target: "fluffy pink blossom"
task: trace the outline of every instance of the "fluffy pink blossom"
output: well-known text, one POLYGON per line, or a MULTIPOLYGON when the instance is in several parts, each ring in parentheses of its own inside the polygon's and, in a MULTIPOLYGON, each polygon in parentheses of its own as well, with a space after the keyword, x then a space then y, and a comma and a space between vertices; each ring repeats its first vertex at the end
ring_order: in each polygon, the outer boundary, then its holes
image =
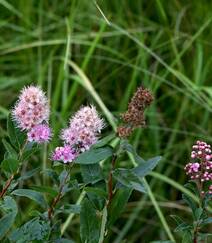
POLYGON ((39 125, 35 125, 32 129, 27 132, 27 140, 30 142, 42 143, 47 142, 50 140, 51 136, 51 130, 49 126, 45 124, 37 124, 39 125))
POLYGON ((53 153, 52 156, 52 160, 57 161, 62 161, 64 163, 69 163, 73 161, 76 157, 77 155, 76 150, 74 150, 71 146, 67 145, 63 146, 65 147, 57 147, 53 153))
POLYGON ((50 110, 49 112, 49 103, 47 97, 46 97, 44 92, 38 87, 34 86, 28 86, 30 87, 26 87, 22 90, 18 100, 12 112, 13 117, 17 124, 19 128, 23 130, 27 130, 27 131, 34 127, 36 125, 40 124, 45 121, 46 122, 48 122, 50 110))
POLYGON ((95 144, 97 142, 99 133, 100 133, 104 126, 104 124, 103 119, 101 119, 97 112, 95 107, 93 106, 83 106, 70 120, 69 126, 68 128, 63 130, 62 133, 61 137, 63 141, 71 146, 73 146, 82 152, 89 149, 91 145, 95 144))
POLYGON ((212 157, 211 150, 211 146, 208 144, 202 141, 197 141, 195 145, 192 146, 192 150, 191 155, 192 162, 189 162, 185 167, 186 174, 190 177, 190 179, 198 181, 201 185, 202 184, 207 181, 207 183, 206 187, 209 188, 205 190, 212 194, 212 184, 211 186, 212 180, 212 160, 211 162, 212 157))

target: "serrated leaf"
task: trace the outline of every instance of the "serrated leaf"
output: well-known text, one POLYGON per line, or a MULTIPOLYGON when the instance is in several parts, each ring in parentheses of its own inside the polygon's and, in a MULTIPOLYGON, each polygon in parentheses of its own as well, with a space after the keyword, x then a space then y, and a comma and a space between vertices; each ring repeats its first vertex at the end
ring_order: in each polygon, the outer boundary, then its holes
POLYGON ((4 160, 3 160, 1 164, 1 168, 4 169, 2 170, 11 174, 14 174, 16 171, 17 173, 17 171, 19 167, 19 161, 13 158, 8 158, 4 160))
POLYGON ((109 217, 108 225, 111 226, 112 226, 119 217, 122 212, 123 212, 124 208, 126 205, 132 192, 132 189, 124 188, 122 188, 118 190, 113 197, 111 202, 109 206, 109 211, 108 215, 109 217))
POLYGON ((99 182, 98 181, 103 179, 102 173, 99 164, 91 164, 87 165, 82 165, 80 166, 81 170, 81 175, 82 173, 83 180, 86 184, 90 183, 94 184, 93 183, 99 182))
POLYGON ((81 207, 80 218, 80 234, 81 240, 82 242, 91 243, 98 243, 99 237, 100 236, 101 222, 100 217, 97 216, 97 212, 90 202, 87 198, 85 198, 82 203, 81 207))
POLYGON ((23 197, 26 197, 34 201, 40 205, 41 207, 46 208, 47 206, 47 204, 43 196, 40 192, 37 192, 33 190, 29 189, 18 189, 14 191, 10 194, 23 197))
POLYGON ((108 146, 108 147, 99 148, 95 149, 91 149, 85 152, 78 156, 75 162, 81 164, 92 164, 99 163, 99 162, 108 158, 112 156, 113 155, 113 151, 111 147, 108 146))
POLYGON ((193 243, 192 236, 190 231, 185 231, 183 235, 182 243, 193 243))
POLYGON ((131 169, 127 169, 119 168, 120 169, 115 169, 113 172, 113 177, 119 182, 126 187, 134 189, 141 192, 146 192, 145 188, 142 181, 131 169))
POLYGON ((180 224, 175 228, 175 230, 173 231, 177 232, 182 231, 186 231, 193 228, 191 225, 185 222, 184 222, 180 224))
POLYGON ((133 172, 140 177, 144 177, 150 172, 154 169, 161 159, 162 158, 161 156, 157 156, 157 157, 152 158, 143 163, 141 163, 136 167, 132 169, 133 172))
POLYGON ((0 201, 0 209, 6 213, 8 213, 12 212, 16 214, 17 214, 18 210, 17 205, 15 201, 12 197, 8 196, 5 196, 3 200, 4 201, 0 201))
POLYGON ((185 222, 184 221, 184 220, 179 217, 180 216, 174 215, 170 215, 175 221, 177 225, 179 225, 185 222))
POLYGON ((10 240, 17 243, 36 242, 45 242, 50 232, 50 227, 48 222, 39 219, 39 218, 35 218, 31 220, 23 225, 19 228, 13 231, 9 238, 10 238, 10 240))

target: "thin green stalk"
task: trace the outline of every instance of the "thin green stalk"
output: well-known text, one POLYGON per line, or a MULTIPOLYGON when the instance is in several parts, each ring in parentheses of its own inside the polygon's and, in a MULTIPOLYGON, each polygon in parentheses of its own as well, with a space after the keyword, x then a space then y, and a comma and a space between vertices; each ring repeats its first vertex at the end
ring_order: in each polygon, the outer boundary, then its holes
POLYGON ((98 243, 103 243, 104 241, 105 232, 107 220, 107 206, 105 206, 103 210, 102 221, 101 226, 100 235, 98 243))
POLYGON ((147 192, 152 202, 155 209, 162 224, 169 238, 172 242, 176 242, 172 233, 171 232, 171 231, 163 214, 156 200, 154 195, 145 178, 143 180, 146 188, 147 190, 147 192))

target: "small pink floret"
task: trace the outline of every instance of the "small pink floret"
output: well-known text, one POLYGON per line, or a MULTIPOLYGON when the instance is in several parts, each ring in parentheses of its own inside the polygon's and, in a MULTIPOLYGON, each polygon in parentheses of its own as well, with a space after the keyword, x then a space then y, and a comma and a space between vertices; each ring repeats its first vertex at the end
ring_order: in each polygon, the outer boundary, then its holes
POLYGON ((40 143, 48 142, 50 140, 51 136, 51 130, 49 126, 45 124, 38 124, 40 125, 35 125, 31 130, 27 132, 27 138, 29 142, 33 142, 40 143))
POLYGON ((52 160, 56 161, 60 161, 64 163, 69 163, 73 161, 77 156, 77 154, 75 150, 68 145, 63 146, 65 147, 57 147, 53 153, 52 156, 52 160))

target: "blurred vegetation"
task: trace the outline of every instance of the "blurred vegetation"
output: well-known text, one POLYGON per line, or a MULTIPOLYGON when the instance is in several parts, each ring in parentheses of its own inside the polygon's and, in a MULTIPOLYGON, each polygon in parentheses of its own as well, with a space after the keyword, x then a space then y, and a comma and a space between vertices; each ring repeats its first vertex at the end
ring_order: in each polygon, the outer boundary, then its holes
MULTIPOLYGON (((187 181, 182 167, 188 162, 191 145, 199 138, 211 143, 212 122, 210 122, 212 107, 212 89, 211 85, 212 47, 211 41, 212 37, 212 1, 164 0, 135 1, 129 0, 119 1, 101 0, 97 1, 77 0, 56 0, 52 1, 36 0, 24 0, 12 1, 0 0, 0 34, 0 137, 6 136, 6 118, 17 97, 18 92, 24 85, 37 84, 47 91, 48 96, 51 97, 51 124, 54 130, 54 145, 59 144, 58 135, 60 128, 66 126, 68 117, 83 104, 92 103, 96 104, 102 115, 108 117, 108 129, 113 125, 108 109, 116 117, 126 109, 128 101, 138 85, 142 85, 151 90, 155 97, 155 102, 147 112, 147 128, 137 130, 130 139, 136 147, 140 155, 145 158, 157 155, 163 155, 163 160, 157 168, 157 173, 147 177, 157 201, 172 230, 176 227, 169 215, 173 213, 186 216, 189 209, 182 204, 180 186, 187 181)), ((122 217, 107 237, 108 242, 149 242, 168 238, 149 197, 134 193, 122 217)), ((68 238, 79 241, 79 218, 75 216, 65 233, 68 238)), ((51 163, 48 159, 51 148, 44 148, 44 154, 29 163, 42 164, 43 168, 51 167, 51 163)), ((17 221, 17 226, 26 221, 33 206, 23 202, 22 215, 17 221)), ((27 183, 39 185, 43 183, 42 176, 27 183)), ((78 195, 70 194, 65 200, 76 202, 78 195)), ((124 166, 132 166, 130 160, 119 161, 124 166)), ((78 176, 80 169, 76 167, 73 176, 78 176)), ((28 163, 27 168, 32 167, 28 163)))

